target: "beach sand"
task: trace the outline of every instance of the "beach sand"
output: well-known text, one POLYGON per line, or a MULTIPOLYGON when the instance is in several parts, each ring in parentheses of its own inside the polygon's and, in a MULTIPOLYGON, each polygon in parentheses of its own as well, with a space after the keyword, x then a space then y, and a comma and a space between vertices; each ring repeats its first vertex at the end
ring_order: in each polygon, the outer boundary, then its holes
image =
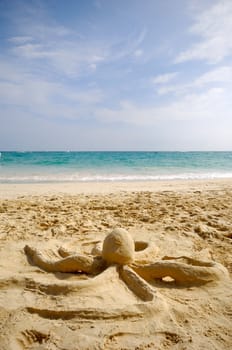
POLYGON ((0 184, 0 350, 52 349, 72 350, 103 349, 115 350, 124 349, 232 349, 232 343, 232 244, 232 180, 220 180, 216 181, 187 181, 132 183, 18 184, 0 184), (94 277, 83 274, 57 273, 49 273, 32 264, 25 254, 24 247, 28 244, 43 251, 46 256, 52 259, 58 258, 58 250, 61 245, 84 254, 89 254, 96 243, 104 240, 105 236, 116 227, 124 228, 131 234, 134 240, 146 241, 155 244, 159 249, 153 261, 161 260, 163 256, 186 256, 206 261, 215 261, 225 266, 230 277, 200 285, 179 285, 170 279, 150 281, 150 285, 155 292, 155 298, 151 301, 142 300, 120 279, 114 266, 94 277))

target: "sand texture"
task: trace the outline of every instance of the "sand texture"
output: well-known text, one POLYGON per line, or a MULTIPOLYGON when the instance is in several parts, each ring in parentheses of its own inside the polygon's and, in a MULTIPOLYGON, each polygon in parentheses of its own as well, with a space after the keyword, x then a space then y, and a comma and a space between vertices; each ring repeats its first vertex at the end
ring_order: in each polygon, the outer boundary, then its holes
POLYGON ((0 350, 48 350, 137 349, 232 349, 232 245, 232 184, 225 181, 215 183, 186 183, 154 185, 115 185, 110 188, 109 184, 96 186, 94 191, 75 187, 71 192, 71 186, 41 187, 30 185, 20 187, 8 184, 1 193, 0 185, 0 350), (122 228, 130 233, 121 246, 116 236, 115 241, 103 240, 116 228, 122 228), (113 256, 107 254, 111 249, 113 256), (135 245, 131 245, 131 237, 135 245))

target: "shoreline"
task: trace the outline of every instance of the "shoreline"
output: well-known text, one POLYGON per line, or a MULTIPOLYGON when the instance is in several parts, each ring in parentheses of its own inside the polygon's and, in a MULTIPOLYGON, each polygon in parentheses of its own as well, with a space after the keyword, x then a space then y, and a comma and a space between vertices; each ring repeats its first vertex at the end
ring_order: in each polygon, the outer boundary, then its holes
POLYGON ((13 184, 0 184, 0 199, 15 198, 20 196, 47 195, 58 195, 95 194, 105 194, 123 192, 142 192, 147 191, 151 192, 168 191, 179 191, 181 192, 201 190, 208 190, 227 189, 232 186, 232 179, 215 179, 211 180, 176 180, 137 182, 94 182, 50 183, 35 183, 13 184))

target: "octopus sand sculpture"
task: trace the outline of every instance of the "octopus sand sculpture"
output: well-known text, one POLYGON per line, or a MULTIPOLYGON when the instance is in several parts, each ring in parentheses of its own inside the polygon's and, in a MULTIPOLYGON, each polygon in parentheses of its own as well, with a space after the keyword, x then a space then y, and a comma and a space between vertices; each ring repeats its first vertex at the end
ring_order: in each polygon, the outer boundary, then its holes
POLYGON ((105 271, 113 266, 121 278, 135 295, 143 301, 152 301, 157 293, 151 283, 155 279, 161 280, 166 277, 171 277, 177 284, 190 285, 198 285, 220 280, 228 276, 228 273, 225 267, 218 263, 211 261, 206 262, 190 258, 185 256, 175 257, 164 256, 161 260, 152 262, 157 252, 157 248, 149 243, 140 241, 134 241, 130 235, 126 230, 117 228, 112 231, 105 239, 102 246, 97 245, 92 251, 90 255, 78 254, 68 251, 63 248, 59 248, 60 259, 55 261, 45 258, 41 252, 34 248, 26 245, 24 249, 26 254, 33 264, 48 272, 77 273, 87 273, 85 274, 96 276, 105 271))

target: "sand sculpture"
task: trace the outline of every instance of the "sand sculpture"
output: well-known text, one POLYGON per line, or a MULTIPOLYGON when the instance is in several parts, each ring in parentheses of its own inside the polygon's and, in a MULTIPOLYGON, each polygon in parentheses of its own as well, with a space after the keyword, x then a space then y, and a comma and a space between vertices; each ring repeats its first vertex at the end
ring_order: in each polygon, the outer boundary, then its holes
POLYGON ((172 278, 177 284, 190 285, 198 285, 207 283, 224 278, 228 275, 226 268, 221 264, 211 261, 203 261, 190 258, 185 256, 173 257, 165 256, 160 260, 152 262, 156 255, 158 249, 153 245, 143 241, 134 241, 130 235, 126 230, 117 228, 107 235, 102 245, 96 245, 90 255, 77 254, 69 251, 63 248, 59 248, 60 259, 55 261, 45 258, 41 252, 35 248, 26 245, 24 249, 29 259, 37 266, 48 272, 79 273, 85 273, 91 275, 97 275, 105 270, 112 265, 117 267, 117 271, 120 277, 134 294, 144 301, 152 301, 156 293, 154 288, 149 282, 157 279, 161 280, 167 277, 172 278))

